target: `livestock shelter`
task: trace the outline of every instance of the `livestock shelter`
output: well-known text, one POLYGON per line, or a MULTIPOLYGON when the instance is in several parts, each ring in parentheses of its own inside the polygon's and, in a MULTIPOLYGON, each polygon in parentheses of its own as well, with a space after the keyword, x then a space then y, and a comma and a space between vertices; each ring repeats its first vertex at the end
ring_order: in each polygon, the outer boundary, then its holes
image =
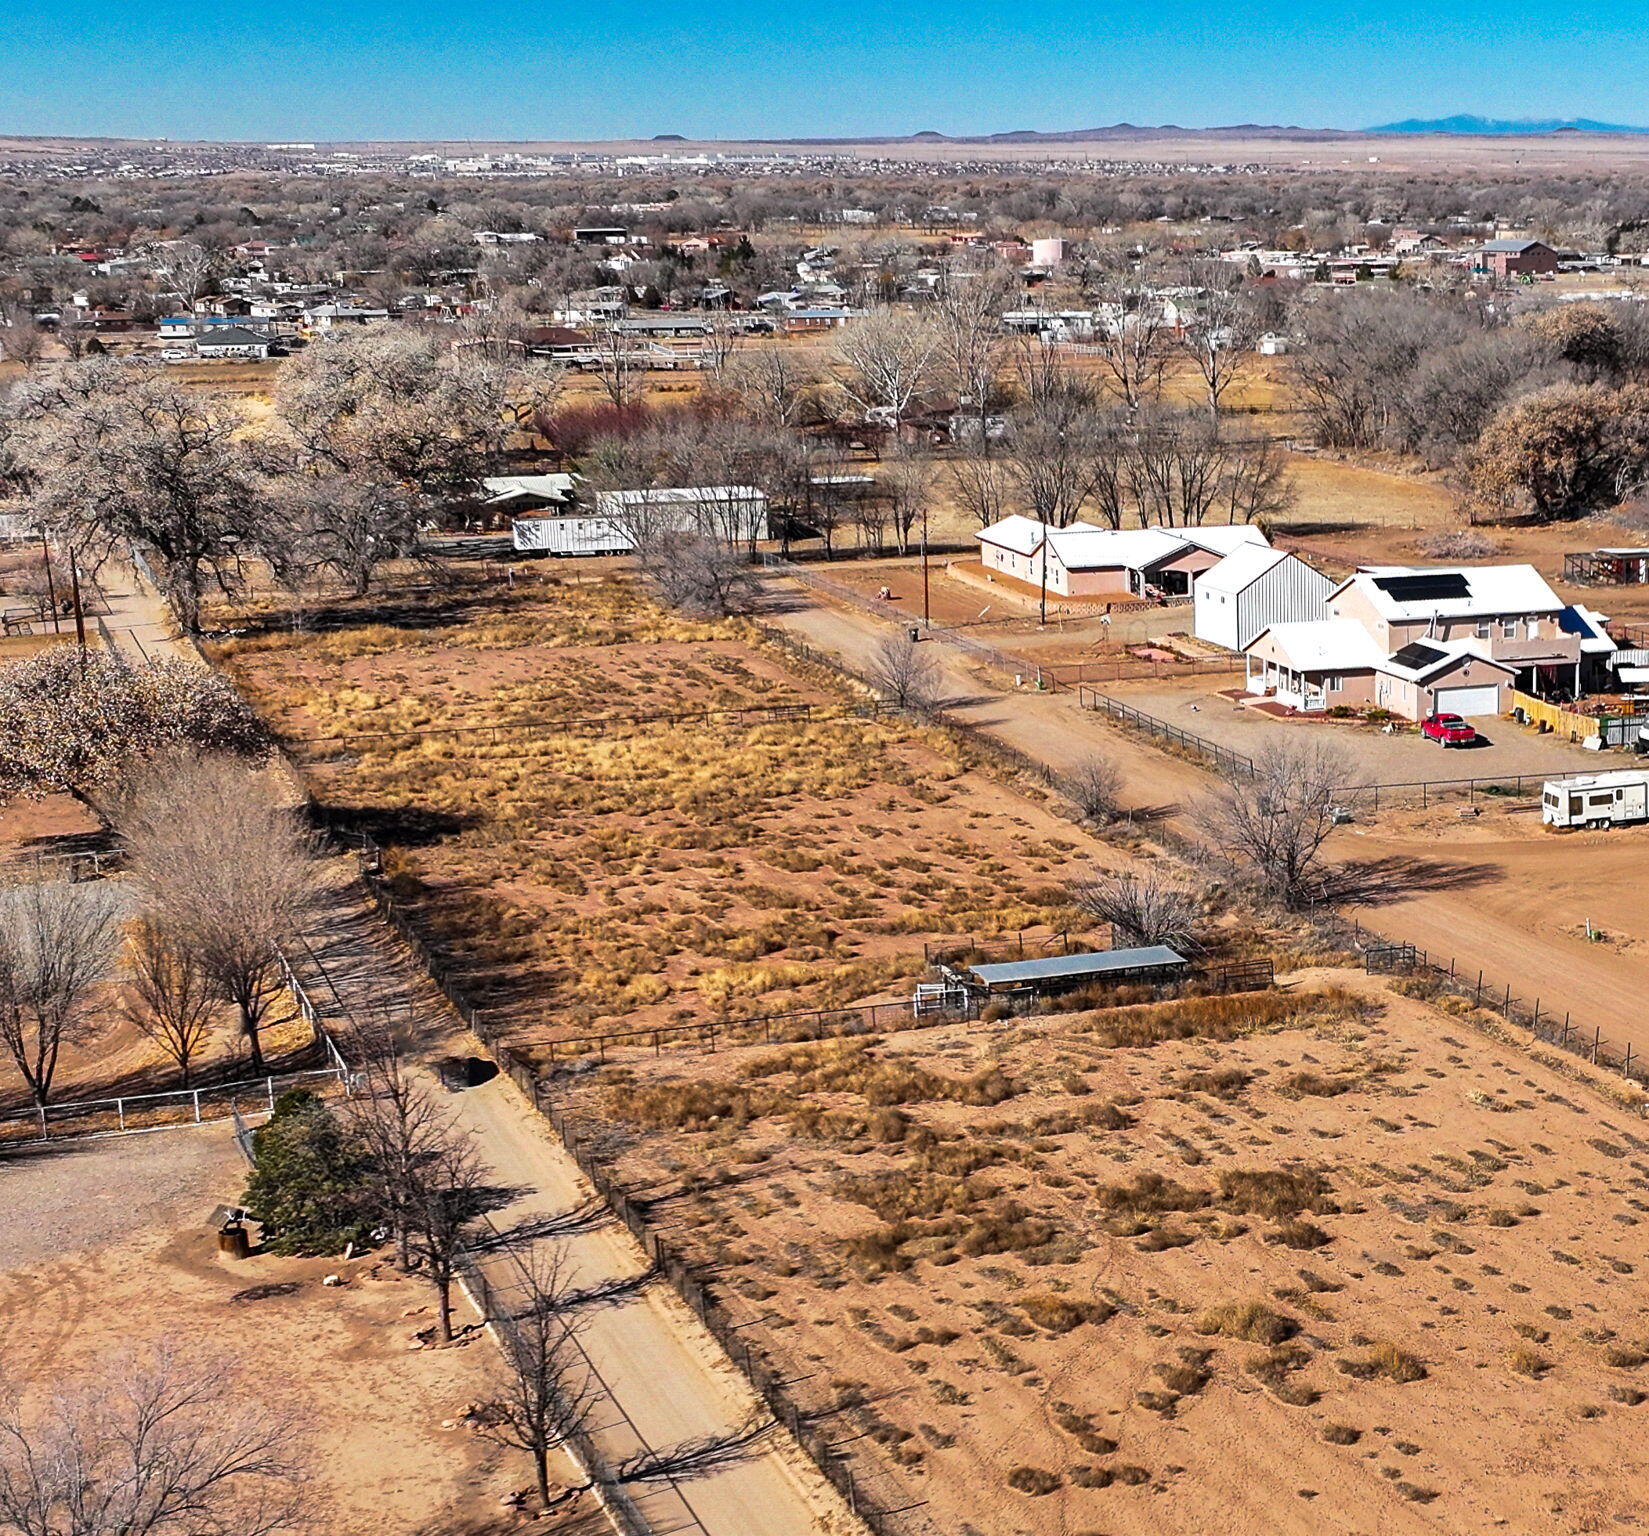
POLYGON ((997 995, 1012 994, 1055 995, 1091 985, 1120 985, 1130 983, 1162 984, 1186 979, 1192 962, 1164 944, 1145 947, 1059 955, 959 967, 956 974, 961 985, 974 994, 997 995))

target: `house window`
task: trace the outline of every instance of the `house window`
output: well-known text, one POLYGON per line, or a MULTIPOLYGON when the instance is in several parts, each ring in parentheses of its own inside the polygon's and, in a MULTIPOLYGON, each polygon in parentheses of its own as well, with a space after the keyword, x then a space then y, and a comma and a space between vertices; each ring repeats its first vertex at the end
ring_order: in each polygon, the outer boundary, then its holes
POLYGON ((1475 630, 1476 637, 1480 639, 1489 639, 1491 632, 1491 623, 1487 620, 1479 620, 1476 625, 1475 630))
POLYGON ((1328 693, 1339 693, 1343 687, 1343 677, 1338 674, 1325 674, 1323 680, 1323 690, 1328 693))
POLYGON ((1501 620, 1501 638, 1508 640, 1515 639, 1517 634, 1517 621, 1514 617, 1501 620))

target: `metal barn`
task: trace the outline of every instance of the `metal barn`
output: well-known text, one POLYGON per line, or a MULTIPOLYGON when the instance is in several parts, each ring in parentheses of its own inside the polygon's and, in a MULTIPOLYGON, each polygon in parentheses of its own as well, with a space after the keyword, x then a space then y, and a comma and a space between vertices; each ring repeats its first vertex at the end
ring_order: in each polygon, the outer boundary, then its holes
POLYGON ((1257 545, 1239 546, 1193 582, 1195 637, 1240 653, 1264 630, 1276 624, 1310 622, 1327 617, 1325 602, 1336 583, 1291 553, 1257 545))

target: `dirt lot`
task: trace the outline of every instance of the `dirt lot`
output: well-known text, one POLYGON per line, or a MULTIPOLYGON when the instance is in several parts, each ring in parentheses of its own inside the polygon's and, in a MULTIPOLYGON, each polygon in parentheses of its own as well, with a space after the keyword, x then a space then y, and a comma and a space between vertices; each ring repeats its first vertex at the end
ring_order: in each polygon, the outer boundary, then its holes
MULTIPOLYGON (((514 1019, 527 1040, 907 996, 927 939, 1070 924, 1063 880, 1120 856, 1034 800, 1002 791, 955 738, 901 722, 835 718, 804 722, 653 725, 551 735, 498 745, 468 736, 365 742, 309 764, 317 792, 383 841, 394 885, 472 997, 514 1019)), ((586 715, 700 702, 844 699, 836 683, 786 658, 749 626, 690 626, 661 614, 627 585, 566 589, 404 630, 380 623, 297 636, 274 630, 220 648, 248 693, 288 731, 385 729, 473 718, 489 686, 499 708, 586 715)))
POLYGON ((1642 1319, 1636 1295, 1648 1146, 1640 1119, 1455 1019, 1347 972, 1297 974, 1284 997, 1220 1005, 1217 1016, 1148 1008, 649 1062, 633 1079, 619 1066, 566 1092, 631 1179, 684 1187, 677 1232, 713 1267, 750 1337, 867 1435, 938 1530, 976 1536, 1085 1531, 1160 1536, 1258 1530, 1307 1533, 1526 1531, 1567 1535, 1632 1520, 1640 1496, 1621 1475, 1642 1428, 1642 1319))
POLYGON ((0 1242, 0 1304, 6 1380, 27 1395, 109 1375, 126 1355, 142 1362, 156 1345, 167 1344, 212 1371, 228 1365, 240 1376, 237 1391, 292 1412, 306 1427, 300 1454, 313 1473, 314 1528, 331 1536, 475 1536, 505 1528, 496 1522, 500 1495, 522 1484, 520 1463, 461 1429, 441 1427, 486 1394, 493 1348, 478 1334, 454 1349, 408 1351, 408 1340, 428 1321, 426 1288, 368 1260, 219 1259, 209 1218, 215 1205, 238 1198, 246 1170, 225 1128, 210 1127, 98 1142, 41 1156, 0 1160, 7 1214, 0 1242), (259 1300, 243 1294, 258 1285, 288 1288, 259 1300), (344 1273, 350 1284, 323 1288, 327 1273, 344 1273))
POLYGON ((1222 691, 1241 687, 1241 673, 1229 678, 1125 681, 1107 686, 1107 692, 1177 727, 1211 739, 1232 750, 1251 755, 1270 742, 1331 741, 1344 753, 1353 771, 1350 781, 1370 783, 1544 772, 1549 769, 1586 772, 1623 764, 1621 754, 1595 754, 1503 719, 1477 721, 1484 738, 1476 747, 1444 749, 1410 728, 1388 736, 1378 727, 1359 722, 1278 718, 1239 704, 1222 691))

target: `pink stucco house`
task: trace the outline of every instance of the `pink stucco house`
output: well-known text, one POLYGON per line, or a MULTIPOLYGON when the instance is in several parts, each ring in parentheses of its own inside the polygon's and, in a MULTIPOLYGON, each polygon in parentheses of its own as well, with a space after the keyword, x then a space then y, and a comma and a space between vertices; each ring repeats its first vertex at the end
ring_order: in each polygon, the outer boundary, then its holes
POLYGON ((1269 543, 1261 529, 1245 525, 1114 530, 1079 521, 1062 528, 1050 528, 1041 521, 1015 514, 979 532, 981 566, 987 571, 998 571, 1062 597, 1123 600, 1159 593, 1172 596, 1190 593, 1194 579, 1241 545, 1269 543))

